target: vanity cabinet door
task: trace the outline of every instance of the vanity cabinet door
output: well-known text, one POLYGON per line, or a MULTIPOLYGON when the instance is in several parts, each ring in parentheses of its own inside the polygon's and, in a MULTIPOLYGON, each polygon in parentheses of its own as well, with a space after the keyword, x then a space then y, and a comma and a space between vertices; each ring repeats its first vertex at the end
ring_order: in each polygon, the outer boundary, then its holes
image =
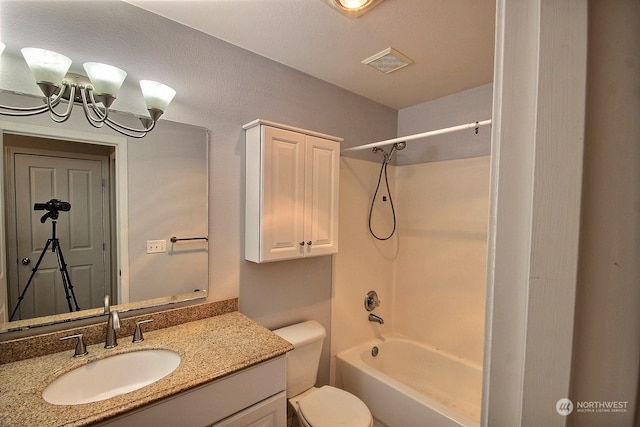
POLYGON ((281 427, 286 425, 287 421, 286 404, 287 404, 286 393, 284 392, 274 396, 222 421, 214 424, 210 427, 281 427))
POLYGON ((246 125, 246 204, 245 233, 245 259, 258 263, 337 253, 338 248, 339 138, 275 124, 268 125, 259 120, 246 125))

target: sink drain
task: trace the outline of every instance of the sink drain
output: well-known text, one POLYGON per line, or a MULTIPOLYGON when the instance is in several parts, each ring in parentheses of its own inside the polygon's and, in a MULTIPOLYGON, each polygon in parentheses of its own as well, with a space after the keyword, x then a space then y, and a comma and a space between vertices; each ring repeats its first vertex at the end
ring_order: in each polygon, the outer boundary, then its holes
POLYGON ((371 355, 374 357, 378 356, 379 350, 377 346, 373 346, 371 351, 371 355))

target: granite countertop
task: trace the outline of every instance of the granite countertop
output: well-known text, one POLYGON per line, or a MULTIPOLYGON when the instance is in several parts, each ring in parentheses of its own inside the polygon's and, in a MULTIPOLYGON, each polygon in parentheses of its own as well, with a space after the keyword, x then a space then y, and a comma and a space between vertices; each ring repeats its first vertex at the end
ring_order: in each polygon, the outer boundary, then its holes
POLYGON ((143 343, 133 344, 130 336, 120 337, 116 349, 104 349, 102 344, 88 346, 89 355, 79 358, 73 358, 73 344, 67 351, 0 365, 0 426, 80 426, 95 423, 203 384, 286 353, 293 348, 291 344, 238 312, 225 314, 145 333, 143 343), (181 363, 175 371, 158 381, 141 389, 98 402, 78 405, 52 405, 40 397, 44 388, 59 376, 91 361, 118 354, 144 349, 169 349, 181 354, 181 363))

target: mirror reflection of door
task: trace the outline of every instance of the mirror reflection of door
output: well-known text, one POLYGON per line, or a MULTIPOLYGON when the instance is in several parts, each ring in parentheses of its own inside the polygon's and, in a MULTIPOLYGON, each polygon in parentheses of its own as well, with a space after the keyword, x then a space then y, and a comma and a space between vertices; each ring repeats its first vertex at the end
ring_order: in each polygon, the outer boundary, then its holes
POLYGON ((105 294, 112 294, 111 283, 111 250, 110 215, 109 154, 84 154, 68 152, 60 153, 47 150, 15 147, 9 148, 7 179, 11 201, 7 201, 7 228, 15 232, 15 238, 8 241, 10 245, 8 265, 15 263, 16 268, 9 268, 8 283, 9 308, 13 310, 20 301, 19 308, 12 320, 18 320, 69 312, 69 303, 75 312, 77 302, 79 309, 101 307, 105 294), (49 202, 52 198, 71 203, 70 211, 59 210, 54 232, 53 218, 44 216, 51 210, 34 210, 34 204, 49 202), (58 239, 60 251, 63 255, 64 263, 62 269, 52 244, 44 251, 48 241, 54 237, 58 239), (60 270, 67 270, 72 288, 65 290, 63 279, 65 272, 60 270), (21 302, 19 298, 28 284, 28 288, 21 302), (41 261, 35 273, 33 272, 40 257, 41 261))

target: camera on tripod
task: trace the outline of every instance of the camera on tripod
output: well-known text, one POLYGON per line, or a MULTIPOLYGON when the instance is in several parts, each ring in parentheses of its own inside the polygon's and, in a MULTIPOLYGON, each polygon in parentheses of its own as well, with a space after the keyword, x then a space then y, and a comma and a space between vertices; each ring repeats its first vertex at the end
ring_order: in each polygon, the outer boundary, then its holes
POLYGON ((60 272, 62 277, 62 282, 67 301, 69 312, 73 311, 71 300, 73 299, 76 311, 80 310, 67 268, 60 245, 59 240, 56 235, 56 227, 58 215, 60 211, 70 211, 72 204, 54 198, 44 203, 34 203, 34 210, 46 210, 47 212, 41 217, 40 222, 44 223, 48 217, 52 219, 52 237, 48 239, 35 265, 29 278, 18 299, 18 301, 8 321, 12 321, 20 306, 31 283, 35 276, 47 250, 51 246, 52 250, 56 255, 60 272))
POLYGON ((52 199, 44 203, 34 203, 34 210, 47 210, 48 212, 40 218, 41 224, 45 222, 48 217, 54 220, 58 218, 59 211, 70 211, 72 205, 68 202, 65 202, 58 199, 52 199))

